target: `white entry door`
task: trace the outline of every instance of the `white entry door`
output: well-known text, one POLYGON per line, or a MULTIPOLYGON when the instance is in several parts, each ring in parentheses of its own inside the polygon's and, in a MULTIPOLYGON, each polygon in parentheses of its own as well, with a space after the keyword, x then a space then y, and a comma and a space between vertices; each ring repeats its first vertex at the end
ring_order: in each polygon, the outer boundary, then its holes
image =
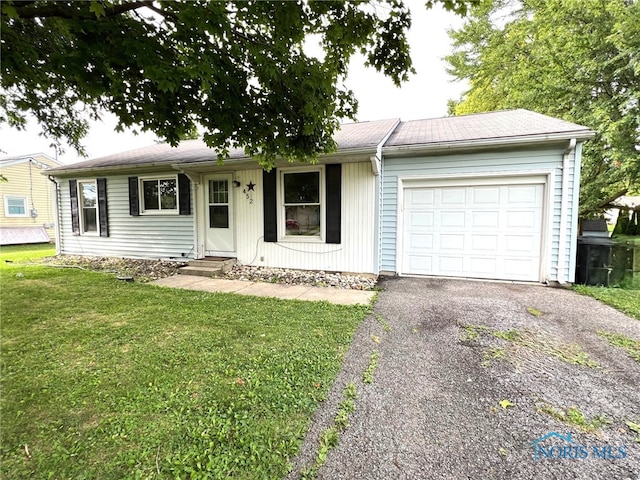
POLYGON ((205 191, 206 199, 205 203, 206 207, 206 245, 205 252, 207 256, 235 256, 235 237, 232 190, 231 191, 232 175, 213 175, 205 178, 206 182, 206 187, 205 191))
POLYGON ((404 200, 401 273, 511 280, 540 281, 544 184, 524 181, 509 183, 503 179, 488 179, 475 185, 455 185, 409 188, 404 189, 404 200))

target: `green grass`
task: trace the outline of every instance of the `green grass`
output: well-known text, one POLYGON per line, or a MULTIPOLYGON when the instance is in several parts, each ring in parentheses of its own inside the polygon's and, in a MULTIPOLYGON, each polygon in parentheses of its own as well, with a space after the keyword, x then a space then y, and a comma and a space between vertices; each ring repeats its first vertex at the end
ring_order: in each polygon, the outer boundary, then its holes
MULTIPOLYGON (((316 408, 327 394, 358 324, 367 313, 367 308, 168 289, 142 284, 121 282, 110 275, 87 271, 7 264, 0 265, 2 328, 0 422, 1 432, 0 478, 91 478, 110 479, 133 478, 282 478, 288 471, 316 408)), ((3 258, 28 260, 28 254, 2 249, 3 258)))
POLYGON ((640 320, 640 290, 580 285, 576 285, 573 287, 576 292, 593 297, 602 302, 613 307, 630 316, 640 320))
POLYGON ((3 266, 7 263, 6 260, 17 263, 26 262, 35 259, 55 255, 56 251, 55 244, 45 243, 41 244, 19 245, 4 246, 0 247, 0 262, 3 266))
POLYGON ((626 351, 629 356, 637 362, 640 362, 640 341, 632 339, 624 335, 620 334, 616 334, 609 332, 604 331, 600 331, 596 333, 602 337, 608 340, 611 345, 621 348, 626 351))

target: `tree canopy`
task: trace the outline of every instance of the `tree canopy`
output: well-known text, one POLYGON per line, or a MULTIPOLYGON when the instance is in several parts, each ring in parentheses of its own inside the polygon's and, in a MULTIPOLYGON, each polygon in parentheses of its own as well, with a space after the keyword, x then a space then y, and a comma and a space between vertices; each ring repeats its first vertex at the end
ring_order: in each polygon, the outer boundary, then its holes
MULTIPOLYGON (((203 140, 224 158, 230 147, 240 147, 269 167, 277 156, 304 161, 334 149, 332 135, 342 118, 354 118, 358 105, 353 93, 342 85, 351 56, 358 51, 364 54, 368 65, 390 77, 397 86, 413 72, 406 33, 411 23, 410 11, 401 0, 381 0, 374 2, 323 1, 231 2, 200 0, 101 0, 87 1, 5 0, 1 6, 2 91, 0 97, 0 122, 23 128, 28 115, 33 114, 47 137, 64 141, 82 153, 81 139, 87 132, 87 120, 99 117, 101 111, 112 111, 118 118, 118 128, 133 127, 152 132, 174 145, 191 134, 196 126, 204 131, 203 140), (309 43, 317 42, 322 46, 318 54, 309 53, 309 43)), ((440 2, 448 9, 462 14, 474 0, 427 0, 427 7, 440 2)))
POLYGON ((461 29, 449 32, 454 44, 454 51, 447 59, 450 74, 459 79, 468 79, 471 87, 458 102, 450 102, 450 113, 459 114, 513 108, 526 108, 588 126, 596 132, 596 137, 585 144, 583 155, 581 210, 582 215, 597 215, 615 196, 638 189, 640 178, 640 8, 638 2, 623 0, 496 0, 485 2, 471 9, 468 19, 461 29))

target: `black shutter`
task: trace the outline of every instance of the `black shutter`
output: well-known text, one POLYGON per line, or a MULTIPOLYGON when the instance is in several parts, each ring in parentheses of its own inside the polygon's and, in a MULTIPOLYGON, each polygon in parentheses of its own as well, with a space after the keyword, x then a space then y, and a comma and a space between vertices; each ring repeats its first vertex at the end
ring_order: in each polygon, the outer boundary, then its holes
POLYGON ((102 237, 109 237, 108 222, 107 190, 107 178, 97 178, 98 207, 98 212, 100 235, 102 237))
POLYGON ((263 170, 263 209, 264 231, 264 242, 277 242, 277 178, 276 169, 273 169, 269 172, 263 170))
POLYGON ((190 181, 186 174, 179 173, 178 176, 178 191, 179 197, 178 201, 179 207, 179 215, 191 215, 191 194, 190 181))
POLYGON ((77 184, 77 180, 71 179, 69 182, 70 199, 71 207, 71 211, 72 229, 73 235, 80 235, 80 225, 79 210, 78 199, 77 184))
POLYGON ((138 177, 128 177, 129 187, 129 208, 131 216, 140 216, 139 194, 139 190, 138 177))
POLYGON ((341 164, 329 164, 325 166, 326 178, 326 243, 337 244, 341 244, 341 164))

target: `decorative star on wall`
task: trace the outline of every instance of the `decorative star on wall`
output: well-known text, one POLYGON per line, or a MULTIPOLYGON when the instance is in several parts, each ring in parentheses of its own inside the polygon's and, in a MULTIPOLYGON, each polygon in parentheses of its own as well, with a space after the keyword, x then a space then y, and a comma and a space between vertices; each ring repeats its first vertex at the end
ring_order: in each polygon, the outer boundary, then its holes
POLYGON ((257 186, 251 181, 246 185, 248 190, 250 191, 254 191, 254 187, 257 186))

